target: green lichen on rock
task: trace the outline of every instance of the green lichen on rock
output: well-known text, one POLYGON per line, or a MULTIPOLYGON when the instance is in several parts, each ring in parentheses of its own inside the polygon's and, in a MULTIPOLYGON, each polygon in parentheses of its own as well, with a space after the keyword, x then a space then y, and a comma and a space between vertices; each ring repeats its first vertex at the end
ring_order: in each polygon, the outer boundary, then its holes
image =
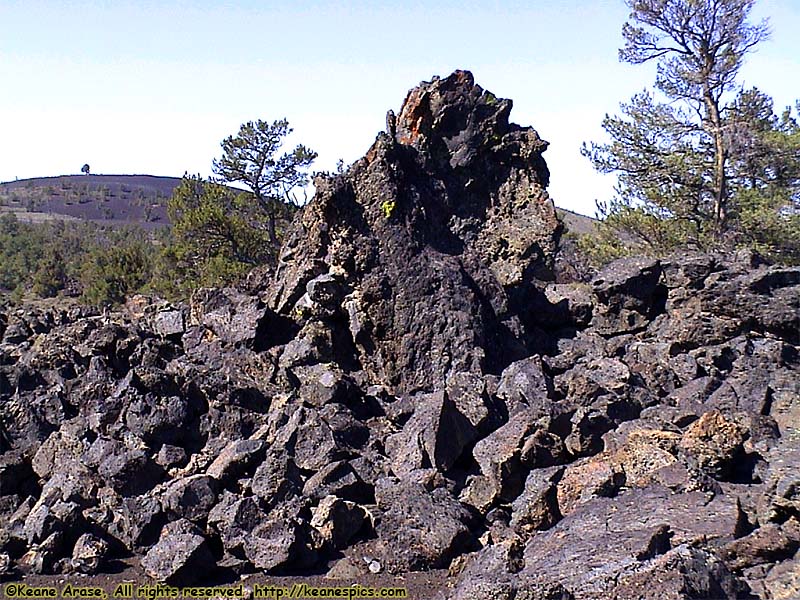
POLYGON ((396 206, 396 202, 393 200, 386 200, 381 203, 381 208, 387 220, 390 218, 396 206))

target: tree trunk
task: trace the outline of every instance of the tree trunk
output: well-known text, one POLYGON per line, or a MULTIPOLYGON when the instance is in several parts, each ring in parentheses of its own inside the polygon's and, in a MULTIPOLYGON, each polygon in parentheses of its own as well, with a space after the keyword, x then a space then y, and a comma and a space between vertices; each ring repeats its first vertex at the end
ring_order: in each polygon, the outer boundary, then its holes
POLYGON ((725 170, 727 159, 727 150, 724 143, 723 134, 721 124, 715 125, 715 195, 714 216, 715 234, 718 238, 723 231, 726 225, 727 217, 727 203, 728 197, 727 184, 727 176, 725 170))
POLYGON ((714 200, 713 213, 714 235, 717 239, 721 237, 726 226, 728 193, 727 186, 726 164, 728 156, 728 152, 724 142, 723 129, 719 106, 719 100, 715 98, 708 86, 708 75, 705 79, 703 98, 707 115, 711 125, 711 133, 714 139, 715 150, 714 161, 714 200))
POLYGON ((270 204, 257 190, 254 190, 259 205, 263 211, 267 216, 267 230, 270 242, 273 248, 277 248, 278 243, 276 229, 276 222, 275 207, 270 204))
POLYGON ((268 227, 268 233, 270 241, 273 246, 273 248, 277 248, 278 243, 276 231, 276 220, 275 211, 273 210, 269 212, 268 227))

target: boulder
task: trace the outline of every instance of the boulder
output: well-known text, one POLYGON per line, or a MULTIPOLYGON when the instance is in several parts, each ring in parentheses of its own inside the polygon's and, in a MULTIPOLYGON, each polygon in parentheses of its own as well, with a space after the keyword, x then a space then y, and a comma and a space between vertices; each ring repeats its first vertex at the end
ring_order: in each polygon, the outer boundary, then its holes
POLYGON ((346 404, 357 392, 348 377, 346 377, 339 367, 334 364, 328 363, 294 367, 291 371, 300 383, 298 394, 303 401, 314 406, 320 407, 326 404, 337 402, 346 404))
POLYGON ((744 453, 745 430, 733 420, 726 417, 717 411, 711 411, 705 413, 686 430, 679 444, 680 450, 684 452, 691 464, 718 479, 724 480, 730 477, 736 462, 744 459, 744 453))
POLYGON ((168 444, 163 444, 154 458, 156 464, 165 469, 182 465, 186 462, 187 457, 185 449, 181 447, 168 444))
POLYGON ((226 493, 217 505, 209 511, 207 520, 209 527, 218 532, 223 545, 226 551, 236 556, 243 556, 248 537, 257 526, 266 519, 266 513, 262 510, 257 498, 249 497, 241 498, 232 493, 226 493))
POLYGON ((712 544, 722 544, 732 540, 741 533, 741 515, 735 502, 720 497, 708 504, 705 495, 698 493, 674 495, 664 488, 653 487, 628 492, 616 498, 597 498, 582 505, 549 530, 535 534, 530 538, 524 553, 525 566, 520 573, 521 581, 560 584, 574 595, 576 599, 613 596, 613 588, 623 577, 637 573, 654 559, 669 552, 672 547, 702 540, 712 544), (571 569, 564 569, 563 564, 569 564, 571 569), (598 556, 598 548, 603 552, 598 556))
POLYGON ((766 597, 772 600, 790 600, 800 596, 800 551, 792 559, 780 563, 770 570, 764 581, 764 588, 766 593, 766 597))
POLYGON ((569 375, 569 384, 567 388, 567 395, 582 405, 586 406, 599 397, 610 394, 620 395, 626 392, 631 381, 631 371, 627 364, 618 359, 607 357, 601 357, 578 363, 569 375))
POLYGON ((536 414, 528 410, 523 410, 512 415, 507 423, 476 443, 472 454, 480 469, 481 474, 472 479, 460 497, 462 501, 483 511, 487 510, 497 499, 513 500, 522 490, 527 472, 522 462, 522 453, 526 440, 540 427, 536 420, 536 414))
POLYGON ((497 409, 491 401, 487 388, 487 383, 483 376, 468 372, 454 373, 447 379, 445 391, 448 399, 455 405, 456 410, 466 418, 479 435, 489 433, 489 428, 496 424, 500 417, 497 409))
POLYGON ((18 559, 17 564, 22 570, 36 575, 47 574, 54 574, 60 571, 59 565, 60 561, 64 555, 66 545, 64 541, 64 535, 60 532, 55 532, 39 543, 34 545, 22 556, 18 559))
POLYGON ((386 442, 386 451, 392 462, 392 468, 395 475, 402 478, 407 476, 414 470, 431 466, 443 472, 448 471, 458 460, 466 447, 470 445, 477 437, 477 432, 470 421, 460 412, 444 391, 415 398, 415 411, 400 433, 388 438, 386 442))
POLYGON ((206 472, 208 476, 222 482, 237 478, 249 471, 251 467, 262 459, 266 452, 265 443, 257 438, 230 442, 215 459, 206 472))
MULTIPOLYGON (((300 409, 301 416, 295 429, 293 424, 288 425, 291 431, 293 459, 299 469, 309 471, 317 471, 338 459, 346 458, 347 454, 346 447, 340 443, 335 433, 328 422, 316 411, 300 409)), ((289 429, 284 433, 289 435, 289 429)))
MULTIPOLYGON (((192 409, 186 400, 179 395, 173 383, 167 383, 172 389, 162 391, 167 393, 157 395, 151 392, 143 395, 137 394, 128 405, 124 413, 125 422, 128 429, 146 443, 156 446, 165 443, 173 443, 181 441, 189 429, 189 423, 192 419, 192 409)), ((147 383, 151 390, 155 387, 152 383, 147 383)))
POLYGON ((284 453, 274 448, 270 448, 264 460, 257 468, 250 482, 250 488, 255 496, 263 500, 267 507, 275 506, 281 502, 298 494, 302 487, 302 481, 299 470, 293 460, 284 453))
POLYGON ((554 525, 561 517, 558 500, 558 482, 563 475, 564 471, 563 467, 552 467, 544 469, 536 469, 530 472, 526 480, 523 492, 514 501, 512 505, 512 517, 509 525, 520 535, 530 534, 533 530, 545 530, 554 525))
POLYGON ((121 494, 127 496, 139 495, 149 490, 160 480, 163 475, 161 468, 152 460, 144 449, 136 448, 129 448, 120 444, 108 445, 109 453, 97 467, 97 473, 111 487, 121 494))
POLYGON ((800 547, 800 522, 793 518, 781 525, 769 523, 757 529, 748 535, 726 544, 720 551, 721 558, 731 570, 738 571, 761 564, 775 563, 792 557, 800 547))
POLYGON ((87 575, 92 575, 96 574, 106 557, 109 548, 107 542, 89 533, 85 533, 79 537, 74 546, 70 565, 72 571, 87 575))
MULTIPOLYGON (((535 313, 534 317, 537 323, 544 329, 550 331, 568 328, 582 329, 589 325, 593 313, 594 303, 591 286, 582 282, 559 283, 545 285, 542 296, 534 296, 533 301, 535 313)), ((556 280, 561 281, 557 273, 556 280)), ((564 246, 562 242, 562 251, 564 246)))
MULTIPOLYGON (((514 600, 518 591, 519 579, 516 575, 524 564, 522 560, 522 554, 524 547, 518 539, 508 539, 498 543, 486 546, 479 551, 463 556, 455 570, 451 565, 450 574, 455 576, 451 592, 445 596, 451 600, 496 600, 514 600)), ((548 598, 548 588, 554 591, 555 586, 538 586, 543 598, 548 598)), ((567 595, 560 596, 555 594, 551 597, 558 600, 571 600, 571 596, 567 595)))
POLYGON ((327 496, 333 495, 342 499, 357 502, 366 502, 373 494, 372 486, 364 482, 362 478, 349 461, 337 461, 323 468, 305 481, 302 491, 303 495, 312 499, 321 500, 327 496))
POLYGON ((615 463, 602 456, 583 459, 570 465, 564 471, 557 484, 557 504, 560 512, 564 515, 570 513, 580 505, 598 497, 615 497, 625 481, 624 471, 615 463))
POLYGON ((175 586, 191 585, 213 570, 215 563, 206 540, 190 521, 183 519, 168 524, 163 528, 159 541, 144 556, 141 561, 142 568, 147 575, 157 581, 175 586))
POLYGON ((298 505, 291 503, 270 512, 267 517, 252 529, 246 537, 244 544, 244 553, 247 559, 255 568, 269 572, 273 572, 292 567, 310 566, 317 558, 310 548, 302 523, 297 514, 298 505))
POLYGON ((332 496, 326 496, 312 512, 310 525, 317 530, 325 543, 333 549, 337 550, 346 547, 349 543, 365 526, 369 520, 369 514, 365 508, 355 503, 332 496))
POLYGON ((158 311, 153 318, 153 330, 159 335, 165 337, 180 335, 184 333, 185 329, 185 324, 184 315, 181 310, 169 309, 158 311))
POLYGON ((475 542, 470 529, 471 516, 443 487, 428 491, 421 484, 383 479, 378 481, 376 488, 376 501, 381 514, 375 529, 378 539, 369 545, 370 553, 391 573, 397 573, 446 567, 454 557, 470 549, 475 542))
POLYGON ((202 288, 195 291, 191 296, 190 319, 193 324, 202 326, 218 337, 223 343, 232 345, 239 344, 253 346, 257 344, 270 345, 265 338, 271 334, 277 338, 276 343, 281 337, 280 326, 276 327, 277 321, 268 309, 256 296, 244 294, 232 288, 214 289, 202 288))
POLYGON ((603 397, 592 406, 578 408, 571 417, 571 431, 564 441, 564 445, 571 455, 575 457, 589 456, 600 451, 603 446, 602 437, 614 427, 614 420, 609 416, 608 405, 615 403, 613 398, 603 397))
POLYGON ((550 401, 552 393, 552 384, 545 375, 542 368, 542 361, 540 357, 535 356, 512 363, 502 372, 496 394, 504 403, 508 414, 510 415, 527 408, 537 417, 551 416, 558 411, 558 406, 550 401))
POLYGON ((659 285, 663 271, 659 261, 646 258, 624 258, 617 260, 606 266, 592 282, 592 287, 595 298, 595 308, 591 323, 594 329, 602 335, 616 335, 642 329, 663 310, 663 303, 666 299, 666 290, 660 290, 659 285))
POLYGON ((172 518, 184 519, 198 524, 203 522, 207 517, 210 510, 215 506, 217 498, 217 483, 211 476, 198 474, 174 480, 169 484, 164 492, 162 503, 172 518))
POLYGON ((701 489, 721 491, 721 488, 708 475, 698 470, 694 461, 686 459, 679 448, 682 436, 668 419, 659 419, 660 412, 647 411, 647 417, 624 423, 615 430, 609 432, 603 438, 606 451, 595 459, 612 463, 624 472, 624 482, 627 487, 646 487, 653 484, 663 485, 677 491, 692 491, 701 489))
MULTIPOLYGON (((749 588, 743 580, 739 579, 712 553, 686 545, 682 545, 647 563, 635 573, 623 575, 609 593, 619 600, 707 599, 732 600, 751 597, 749 588)), ((582 596, 575 595, 577 600, 582 596)))
POLYGON ((119 517, 110 528, 110 533, 118 539, 132 552, 138 552, 151 546, 157 542, 161 529, 167 519, 160 501, 151 495, 141 495, 133 497, 123 498, 119 507, 119 517))
POLYGON ((760 523, 765 524, 769 522, 782 522, 792 516, 800 518, 800 448, 797 444, 798 439, 797 434, 793 433, 783 438, 768 454, 769 466, 766 476, 765 487, 758 500, 758 519, 760 523))
POLYGON ((29 545, 42 542, 52 534, 56 532, 63 533, 65 528, 65 524, 59 520, 53 511, 46 504, 37 504, 31 511, 26 518, 23 532, 29 545))

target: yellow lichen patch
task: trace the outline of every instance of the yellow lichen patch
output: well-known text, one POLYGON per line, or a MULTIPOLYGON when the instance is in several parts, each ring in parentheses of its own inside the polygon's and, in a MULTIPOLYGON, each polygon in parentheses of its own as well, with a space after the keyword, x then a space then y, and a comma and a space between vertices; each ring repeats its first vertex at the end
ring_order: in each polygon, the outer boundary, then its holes
POLYGON ((385 216, 388 220, 390 218, 396 206, 396 202, 393 200, 386 200, 381 203, 381 208, 385 216))

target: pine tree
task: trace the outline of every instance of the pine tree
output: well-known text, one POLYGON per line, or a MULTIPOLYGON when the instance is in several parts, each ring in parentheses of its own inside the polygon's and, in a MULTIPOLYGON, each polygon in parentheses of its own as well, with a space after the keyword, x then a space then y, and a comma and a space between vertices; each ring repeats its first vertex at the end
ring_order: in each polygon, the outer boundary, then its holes
POLYGON ((230 136, 222 142, 223 156, 218 160, 213 160, 213 170, 224 182, 244 184, 251 190, 258 206, 266 217, 267 230, 271 244, 277 245, 278 239, 276 228, 277 216, 289 205, 296 204, 291 193, 293 189, 307 184, 308 176, 305 171, 317 157, 317 153, 302 145, 298 145, 291 151, 278 155, 286 136, 292 132, 287 120, 283 119, 270 123, 260 120, 244 123, 236 136, 230 136))
POLYGON ((607 116, 602 123, 611 143, 584 145, 583 152, 600 172, 618 174, 617 196, 598 207, 607 224, 599 239, 588 242, 597 256, 608 258, 626 252, 630 245, 656 252, 687 246, 704 248, 749 243, 756 246, 753 228, 768 215, 773 229, 790 236, 797 213, 798 181, 796 174, 798 151, 796 125, 789 110, 780 118, 773 114, 771 99, 757 90, 737 91, 737 75, 746 55, 769 35, 766 23, 751 25, 747 19, 755 0, 627 0, 632 14, 622 30, 626 45, 620 50, 620 60, 635 64, 656 61, 658 67, 654 93, 643 92, 621 106, 622 116, 607 116))
POLYGON ((81 275, 83 287, 83 300, 91 304, 98 305, 115 304, 124 302, 127 296, 139 290, 150 280, 152 268, 152 246, 145 240, 117 240, 116 244, 108 248, 99 246, 93 249, 85 259, 81 275))
POLYGON ((175 190, 168 204, 169 217, 173 225, 172 242, 162 253, 161 260, 162 264, 174 264, 181 277, 180 287, 186 290, 203 285, 227 285, 257 265, 270 261, 273 257, 275 250, 262 226, 265 216, 252 209, 252 196, 246 193, 238 193, 229 187, 195 177, 185 177, 175 190))

